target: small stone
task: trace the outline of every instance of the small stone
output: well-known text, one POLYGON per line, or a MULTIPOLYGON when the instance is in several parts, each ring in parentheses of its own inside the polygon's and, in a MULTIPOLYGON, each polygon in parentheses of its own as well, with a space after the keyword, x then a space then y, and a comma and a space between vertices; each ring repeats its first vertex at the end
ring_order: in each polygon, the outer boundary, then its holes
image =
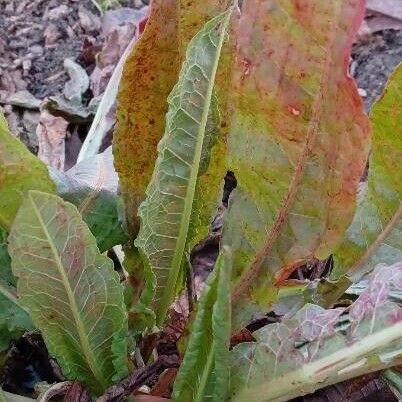
POLYGON ((41 100, 38 99, 33 96, 29 91, 25 90, 21 90, 9 96, 7 100, 7 103, 11 105, 21 107, 27 109, 39 109, 39 108, 41 104, 41 100))
POLYGON ((44 15, 45 20, 55 21, 60 19, 68 15, 71 11, 69 7, 65 5, 61 5, 59 6, 54 8, 48 11, 45 16, 44 15))
POLYGON ((45 44, 46 46, 50 46, 56 43, 61 37, 62 36, 56 25, 52 23, 49 23, 49 24, 44 31, 43 35, 45 39, 45 44))
POLYGON ((80 5, 78 13, 79 19, 80 24, 84 31, 88 33, 96 31, 99 31, 101 26, 101 22, 99 17, 91 12, 80 5))
POLYGON ((367 97, 367 92, 366 90, 362 88, 358 88, 358 92, 360 96, 364 98, 367 97))
POLYGON ((34 57, 39 57, 43 55, 44 51, 43 47, 39 45, 34 45, 29 48, 30 52, 31 53, 32 53, 34 57))
POLYGON ((23 72, 23 76, 25 77, 29 75, 29 70, 31 69, 32 65, 32 61, 28 59, 29 60, 25 60, 22 62, 23 72))

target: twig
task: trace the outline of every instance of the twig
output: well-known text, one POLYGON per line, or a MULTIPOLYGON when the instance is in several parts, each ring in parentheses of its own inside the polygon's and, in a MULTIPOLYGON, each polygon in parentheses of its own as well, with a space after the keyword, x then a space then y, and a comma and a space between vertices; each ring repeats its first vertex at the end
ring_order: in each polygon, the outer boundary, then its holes
POLYGON ((77 381, 75 381, 68 390, 66 394, 65 395, 64 402, 91 402, 92 400, 90 395, 88 391, 77 381))
POLYGON ((118 402, 123 400, 143 385, 156 379, 165 369, 179 366, 179 358, 175 354, 170 356, 160 356, 156 362, 144 368, 136 370, 135 372, 123 380, 118 384, 111 387, 106 391, 104 395, 98 398, 95 402, 118 402))

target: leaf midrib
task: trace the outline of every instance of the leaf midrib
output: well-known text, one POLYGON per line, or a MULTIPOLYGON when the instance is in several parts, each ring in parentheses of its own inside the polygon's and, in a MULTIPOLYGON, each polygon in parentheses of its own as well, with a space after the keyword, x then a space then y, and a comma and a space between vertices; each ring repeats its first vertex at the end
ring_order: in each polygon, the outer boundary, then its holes
POLYGON ((311 384, 315 384, 326 381, 333 373, 339 372, 346 367, 351 366, 363 358, 379 350, 384 347, 394 343, 402 338, 402 321, 392 326, 381 330, 356 341, 354 344, 339 348, 328 355, 307 363, 282 375, 243 391, 234 398, 234 402, 239 402, 245 399, 254 401, 263 395, 267 395, 265 398, 257 400, 265 402, 281 400, 284 395, 293 395, 293 391, 298 388, 307 387, 311 384))
POLYGON ((373 243, 368 247, 364 253, 347 272, 348 276, 350 276, 355 273, 363 266, 364 266, 377 249, 385 240, 391 233, 395 227, 400 221, 402 217, 402 201, 398 208, 392 217, 387 225, 377 237, 373 243))
POLYGON ((203 398, 206 396, 204 393, 205 390, 207 385, 207 381, 210 373, 212 369, 214 363, 215 351, 215 340, 213 340, 207 358, 206 363, 204 367, 202 372, 201 377, 198 388, 197 389, 195 397, 194 402, 203 402, 203 398))
POLYGON ((157 326, 162 326, 175 291, 177 278, 180 270, 181 265, 189 228, 196 187, 200 165, 201 157, 209 111, 211 104, 214 85, 221 52, 227 27, 232 10, 228 10, 226 16, 222 22, 223 26, 221 32, 214 62, 211 75, 208 86, 202 115, 197 134, 197 140, 194 158, 191 168, 190 177, 185 199, 183 212, 180 223, 179 233, 172 261, 171 268, 165 289, 156 315, 157 317, 156 322, 157 326))
POLYGON ((36 205, 31 193, 29 192, 28 196, 32 204, 35 213, 46 237, 51 249, 57 269, 61 277, 69 302, 72 314, 76 325, 81 347, 89 367, 98 383, 102 386, 102 389, 106 389, 107 385, 106 381, 102 374, 98 369, 96 361, 87 338, 84 324, 81 319, 76 301, 66 273, 63 265, 59 257, 59 254, 52 241, 52 239, 43 220, 39 210, 36 205))

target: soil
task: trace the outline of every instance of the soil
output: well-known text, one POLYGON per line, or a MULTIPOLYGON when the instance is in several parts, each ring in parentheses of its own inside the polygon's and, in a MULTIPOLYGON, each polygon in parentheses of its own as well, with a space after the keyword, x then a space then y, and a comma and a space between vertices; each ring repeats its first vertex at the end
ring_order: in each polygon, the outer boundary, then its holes
MULTIPOLYGON (((90 74, 94 67, 94 60, 88 60, 83 57, 83 46, 85 42, 101 44, 100 19, 99 13, 92 0, 0 0, 0 89, 9 92, 26 89, 39 99, 60 94, 68 77, 63 68, 63 63, 66 58, 71 58, 86 69, 90 74), (93 15, 98 23, 93 24, 85 30, 80 22, 80 11, 93 15)), ((138 8, 149 2, 146 0, 125 0, 118 3, 122 6, 134 8, 138 8)), ((102 0, 97 1, 102 4, 102 0)))

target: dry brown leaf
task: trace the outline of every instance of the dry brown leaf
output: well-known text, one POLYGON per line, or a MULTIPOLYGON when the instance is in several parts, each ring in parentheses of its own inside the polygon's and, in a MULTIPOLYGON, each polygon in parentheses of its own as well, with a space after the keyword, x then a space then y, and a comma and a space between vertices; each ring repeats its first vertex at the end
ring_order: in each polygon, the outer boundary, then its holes
POLYGON ((65 140, 67 133, 68 122, 61 117, 56 117, 52 115, 47 111, 42 111, 37 129, 37 133, 39 145, 39 150, 38 157, 49 166, 59 170, 64 170, 65 158, 65 140))
POLYGON ((367 0, 367 10, 377 12, 396 19, 402 20, 402 0, 367 0))
POLYGON ((138 25, 147 13, 146 9, 140 11, 124 8, 106 12, 102 22, 102 33, 105 38, 103 47, 97 58, 97 65, 90 77, 91 87, 94 97, 101 95, 104 91, 114 70, 115 67, 129 44, 138 33, 138 25))
POLYGON ((78 15, 80 24, 84 31, 88 33, 95 31, 99 31, 99 30, 101 26, 101 22, 99 17, 91 12, 81 5, 79 7, 78 15))
POLYGON ((402 29, 402 20, 401 20, 377 13, 372 13, 374 14, 364 20, 359 30, 359 35, 362 36, 370 35, 376 32, 389 29, 398 30, 402 29))

